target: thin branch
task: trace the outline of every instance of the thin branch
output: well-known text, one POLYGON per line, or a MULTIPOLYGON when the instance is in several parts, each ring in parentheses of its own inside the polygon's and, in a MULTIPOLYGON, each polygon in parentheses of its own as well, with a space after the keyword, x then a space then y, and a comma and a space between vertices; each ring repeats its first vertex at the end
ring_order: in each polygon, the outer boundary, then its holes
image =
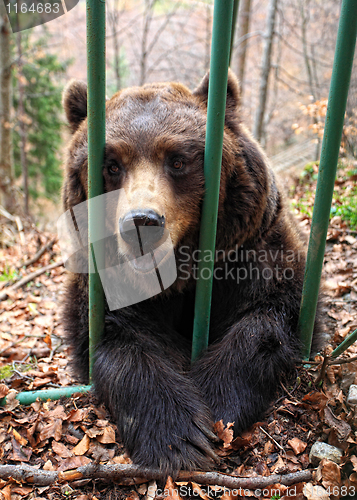
POLYGON ((174 7, 167 15, 164 20, 164 21, 160 27, 159 27, 154 36, 153 39, 147 48, 146 51, 148 55, 150 54, 157 42, 159 38, 163 32, 173 16, 175 15, 180 5, 180 2, 176 2, 175 6, 174 7))
MULTIPOLYGON (((327 364, 328 366, 335 365, 340 365, 349 363, 357 360, 357 355, 353 357, 340 359, 338 357, 336 360, 330 359, 327 364)), ((316 366, 320 365, 324 362, 322 361, 317 361, 311 360, 307 361, 303 361, 298 364, 308 365, 312 365, 316 366)))
MULTIPOLYGON (((119 36, 127 30, 131 28, 140 18, 142 15, 143 14, 139 13, 124 26, 121 28, 115 31, 115 33, 113 30, 111 35, 106 35, 106 40, 109 40, 115 36, 119 36)), ((122 10, 118 13, 121 14, 122 10)))
POLYGON ((259 429, 265 434, 275 443, 277 447, 285 453, 285 451, 283 447, 268 433, 265 429, 260 426, 259 425, 259 429))
POLYGON ((5 300, 8 296, 10 291, 10 293, 20 288, 37 277, 41 275, 50 270, 63 265, 62 259, 60 262, 56 262, 41 268, 35 271, 24 277, 14 284, 4 289, 0 294, 0 301, 5 300))
MULTIPOLYGON (((132 465, 123 464, 113 465, 100 465, 91 463, 73 470, 65 471, 47 471, 26 465, 4 465, 0 466, 0 478, 4 480, 11 478, 21 482, 44 486, 52 484, 56 482, 69 482, 84 479, 93 479, 98 478, 112 481, 124 478, 138 478, 146 480, 150 480, 162 478, 162 474, 159 470, 155 470, 132 465)), ((244 489, 252 489, 263 488, 273 484, 281 484, 287 486, 301 482, 305 482, 310 481, 313 477, 313 470, 306 470, 284 475, 279 474, 275 474, 268 476, 244 477, 232 476, 216 472, 181 471, 176 480, 181 481, 193 481, 200 484, 221 486, 233 489, 241 488, 244 489)))
POLYGON ((284 80, 279 76, 277 75, 276 77, 277 81, 281 83, 285 86, 287 87, 287 89, 296 94, 300 96, 304 96, 306 95, 305 93, 301 91, 296 89, 289 84, 289 83, 284 80))
POLYGON ((47 243, 30 259, 21 264, 20 267, 27 267, 38 261, 43 254, 48 250, 50 250, 53 246, 57 239, 56 237, 55 237, 47 243))
MULTIPOLYGON (((304 56, 303 52, 296 48, 286 40, 286 39, 282 34, 278 33, 275 34, 280 38, 284 45, 285 45, 291 50, 297 54, 301 56, 304 56)), ((320 65, 326 68, 332 69, 332 64, 330 63, 325 62, 320 59, 318 59, 315 57, 310 57, 311 60, 313 60, 320 65)))
POLYGON ((329 357, 327 356, 325 356, 321 367, 320 372, 318 376, 315 381, 315 385, 317 385, 324 379, 326 371, 327 365, 328 367, 329 357))

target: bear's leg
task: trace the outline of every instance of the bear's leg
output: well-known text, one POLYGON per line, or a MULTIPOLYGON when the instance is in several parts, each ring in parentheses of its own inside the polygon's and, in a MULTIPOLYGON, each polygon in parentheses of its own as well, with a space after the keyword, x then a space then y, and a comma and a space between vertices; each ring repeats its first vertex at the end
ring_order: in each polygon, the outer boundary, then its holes
POLYGON ((163 476, 168 474, 175 475, 180 469, 201 468, 208 468, 213 464, 209 457, 216 458, 209 441, 215 437, 212 432, 212 423, 209 410, 191 379, 184 374, 182 361, 179 350, 167 340, 167 332, 160 334, 160 325, 154 325, 152 320, 136 317, 134 313, 130 317, 126 317, 129 307, 106 324, 105 338, 97 348, 93 377, 97 395, 107 405, 116 421, 119 433, 133 462, 139 465, 160 469, 163 476))
POLYGON ((192 377, 201 388, 206 401, 210 407, 215 421, 223 419, 224 423, 235 422, 235 432, 240 433, 259 419, 272 401, 282 374, 289 372, 298 358, 299 348, 297 337, 292 335, 291 328, 285 318, 284 311, 266 307, 249 312, 232 325, 229 330, 221 340, 209 347, 208 351, 196 362, 192 369, 192 377))

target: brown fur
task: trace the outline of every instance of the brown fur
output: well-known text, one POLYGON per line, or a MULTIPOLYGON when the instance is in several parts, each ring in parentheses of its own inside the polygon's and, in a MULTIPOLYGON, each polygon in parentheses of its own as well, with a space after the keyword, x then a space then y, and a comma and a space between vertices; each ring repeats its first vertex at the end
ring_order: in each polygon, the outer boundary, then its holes
MULTIPOLYGON (((118 92, 106 104, 106 148, 103 172, 106 192, 124 188, 131 209, 150 209, 165 217, 165 227, 169 232, 175 249, 178 278, 169 289, 153 298, 120 310, 107 313, 104 337, 98 346, 94 369, 94 382, 98 395, 108 406, 117 422, 120 434, 135 463, 160 468, 163 474, 185 468, 210 466, 212 420, 234 421, 236 433, 243 430, 261 416, 273 398, 279 380, 289 372, 300 355, 297 325, 305 263, 304 244, 288 212, 284 198, 269 167, 266 156, 241 123, 239 116, 239 88, 235 78, 230 72, 228 83, 216 247, 217 253, 212 299, 210 347, 190 369, 189 364, 195 285, 195 259, 198 243, 201 208, 204 191, 203 163, 207 107, 208 75, 194 92, 177 83, 151 84, 118 92), (182 171, 175 171, 171 166, 176 158, 184 164, 182 171), (110 171, 112 165, 119 166, 119 173, 114 175, 110 171)), ((86 98, 84 84, 71 82, 64 94, 64 107, 74 135, 68 149, 63 197, 65 211, 86 200, 87 193, 87 126, 84 109, 86 98)), ((71 274, 68 279, 63 321, 72 350, 78 377, 86 382, 88 361, 87 275, 71 274)), ((130 246, 117 234, 117 250, 124 259, 130 252, 130 246)), ((320 344, 318 318, 315 326, 314 349, 320 344)), ((125 214, 113 206, 118 222, 125 214)))

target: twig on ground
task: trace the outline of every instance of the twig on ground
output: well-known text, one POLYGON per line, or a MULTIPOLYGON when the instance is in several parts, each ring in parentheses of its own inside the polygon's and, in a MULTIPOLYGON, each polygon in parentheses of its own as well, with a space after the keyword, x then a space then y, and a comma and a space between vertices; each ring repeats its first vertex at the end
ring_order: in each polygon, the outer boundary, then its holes
POLYGON ((342 233, 357 234, 357 231, 355 230, 351 230, 346 228, 342 228, 332 225, 330 225, 330 229, 333 230, 331 229, 338 231, 342 233))
POLYGON ((24 230, 22 222, 19 216, 14 216, 8 212, 6 211, 4 207, 0 205, 0 215, 4 217, 13 222, 15 222, 20 236, 20 241, 21 245, 25 244, 24 230))
MULTIPOLYGON (((13 342, 4 348, 0 350, 0 356, 1 356, 9 350, 25 341, 30 338, 44 339, 47 336, 44 334, 39 334, 35 335, 31 334, 25 335, 17 340, 13 342)), ((16 360, 17 363, 22 363, 25 361, 23 360, 16 360)), ((30 353, 28 353, 26 357, 28 357, 30 353)), ((9 326, 9 330, 10 332, 10 328, 9 326)))
POLYGON ((0 207, 0 215, 8 219, 8 220, 15 221, 15 216, 14 216, 7 211, 1 204, 0 207))
MULTIPOLYGON (((327 366, 334 365, 339 365, 349 363, 357 360, 357 355, 353 357, 340 359, 339 358, 335 359, 329 359, 327 364, 329 365, 327 366)), ((311 361, 303 361, 298 364, 309 365, 313 365, 317 366, 324 362, 318 361, 313 361, 315 360, 311 361)))
POLYGON ((43 274, 48 271, 60 266, 64 264, 62 260, 60 262, 56 262, 43 267, 24 277, 14 284, 4 289, 0 293, 0 301, 5 300, 8 296, 10 291, 10 293, 20 288, 37 277, 43 274))
MULTIPOLYGON (((92 463, 73 470, 62 472, 41 470, 27 465, 4 465, 0 466, 0 478, 4 480, 12 478, 17 481, 44 486, 52 484, 56 482, 69 482, 84 479, 94 479, 98 478, 113 481, 123 478, 138 478, 146 480, 158 479, 162 477, 161 471, 139 467, 135 465, 120 464, 116 465, 100 465, 92 463)), ((242 477, 232 476, 216 472, 182 471, 178 474, 177 481, 194 481, 200 484, 220 486, 232 489, 240 488, 253 490, 259 488, 263 488, 273 484, 281 484, 287 486, 301 482, 305 482, 310 481, 313 477, 313 470, 305 470, 283 475, 281 474, 274 474, 270 476, 242 477)))
POLYGON ((24 234, 24 230, 22 222, 19 216, 15 216, 15 220, 19 234, 20 240, 21 245, 25 245, 26 242, 24 234))
POLYGON ((285 451, 283 447, 266 431, 260 426, 259 425, 259 429, 264 433, 275 443, 277 447, 285 453, 285 451))
POLYGON ((57 240, 56 236, 48 242, 30 259, 21 264, 20 267, 27 267, 32 264, 38 261, 40 258, 44 253, 52 248, 54 244, 57 240))
POLYGON ((326 369, 329 363, 329 358, 328 356, 324 356, 324 357, 320 371, 319 375, 318 376, 315 381, 315 385, 317 385, 322 381, 324 380, 326 369))
POLYGON ((357 360, 357 356, 353 356, 355 357, 340 359, 342 360, 330 360, 328 363, 328 365, 339 365, 349 363, 357 360))

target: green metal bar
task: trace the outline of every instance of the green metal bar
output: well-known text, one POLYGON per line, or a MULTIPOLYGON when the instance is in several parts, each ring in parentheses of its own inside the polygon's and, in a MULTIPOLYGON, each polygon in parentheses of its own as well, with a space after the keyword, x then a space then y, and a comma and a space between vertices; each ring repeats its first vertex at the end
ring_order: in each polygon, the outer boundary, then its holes
POLYGON ((210 250, 211 262, 199 262, 198 271, 198 279, 196 289, 194 326, 192 348, 192 360, 196 359, 199 354, 208 344, 214 260, 220 179, 222 157, 223 137, 227 88, 227 79, 229 63, 233 11, 233 0, 216 0, 214 7, 209 87, 205 152, 204 161, 205 185, 205 194, 203 202, 199 246, 202 255, 205 250, 210 250))
POLYGON ((349 335, 331 354, 330 356, 331 358, 335 358, 342 354, 345 350, 353 344, 357 339, 357 329, 349 335))
MULTIPOLYGON (((28 405, 33 403, 38 399, 42 401, 51 400, 57 400, 64 396, 69 397, 76 393, 86 393, 91 389, 91 385, 85 386, 74 386, 59 388, 50 389, 35 391, 27 391, 16 394, 16 399, 18 399, 21 404, 28 405)), ((0 406, 4 406, 6 403, 6 397, 0 399, 0 406)))
POLYGON ((317 184, 315 201, 305 273, 299 321, 298 325, 303 346, 302 351, 303 359, 308 360, 310 356, 311 344, 318 297, 323 260, 335 179, 345 111, 355 49, 357 29, 357 0, 343 0, 341 10, 329 97, 317 184))
MULTIPOLYGON (((87 54, 88 100, 88 199, 101 195, 104 190, 102 171, 102 166, 105 142, 105 0, 87 0, 87 54)), ((91 378, 94 351, 104 329, 104 293, 97 270, 96 261, 103 261, 104 255, 100 253, 100 245, 96 244, 96 254, 94 259, 92 245, 89 243, 89 263, 93 257, 96 272, 89 274, 89 312, 90 374, 91 378)), ((75 393, 85 393, 91 389, 91 385, 84 386, 74 386, 36 391, 26 391, 15 395, 21 404, 29 405, 37 400, 57 400, 64 396, 69 397, 75 393)), ((95 235, 103 224, 104 210, 100 210, 96 204, 95 213, 89 202, 88 211, 88 234, 89 242, 93 241, 95 235)), ((6 397, 0 400, 0 406, 6 405, 6 397)))
MULTIPOLYGON (((105 143, 105 0, 87 0, 87 68, 88 90, 88 199, 102 195, 104 190, 102 168, 105 143)), ((95 348, 101 337, 104 326, 104 295, 100 278, 95 264, 95 272, 89 274, 89 353, 90 365, 89 372, 91 381, 95 348)), ((95 212, 89 202, 88 211, 89 263, 92 252, 92 242, 95 238, 94 234, 98 234, 98 228, 103 228, 104 212, 96 207, 95 212)), ((104 256, 100 254, 100 245, 96 244, 96 261, 102 261, 104 256)))
POLYGON ((231 66, 231 61, 234 43, 235 33, 237 23, 237 19, 239 6, 239 0, 234 0, 233 8, 232 25, 231 37, 230 50, 229 63, 231 66))
MULTIPOLYGON (((87 0, 87 53, 88 61, 87 65, 88 89, 88 199, 101 195, 104 190, 102 171, 102 166, 105 142, 105 0, 87 0)), ((90 379, 91 377, 94 350, 101 336, 104 326, 104 293, 97 270, 96 261, 103 261, 104 254, 100 254, 100 245, 96 245, 96 251, 95 260, 91 244, 89 244, 89 263, 93 257, 96 272, 89 274, 89 329, 90 355, 90 379)), ((36 391, 27 391, 17 394, 16 398, 22 404, 29 405, 37 400, 57 400, 64 396, 69 397, 75 393, 85 393, 91 389, 91 385, 84 386, 74 386, 36 391)), ((89 202, 88 211, 88 234, 89 242, 93 241, 93 235, 97 234, 98 229, 103 223, 104 211, 98 210, 97 205, 95 213, 89 202)), ((6 397, 0 400, 0 406, 6 405, 6 397)))

